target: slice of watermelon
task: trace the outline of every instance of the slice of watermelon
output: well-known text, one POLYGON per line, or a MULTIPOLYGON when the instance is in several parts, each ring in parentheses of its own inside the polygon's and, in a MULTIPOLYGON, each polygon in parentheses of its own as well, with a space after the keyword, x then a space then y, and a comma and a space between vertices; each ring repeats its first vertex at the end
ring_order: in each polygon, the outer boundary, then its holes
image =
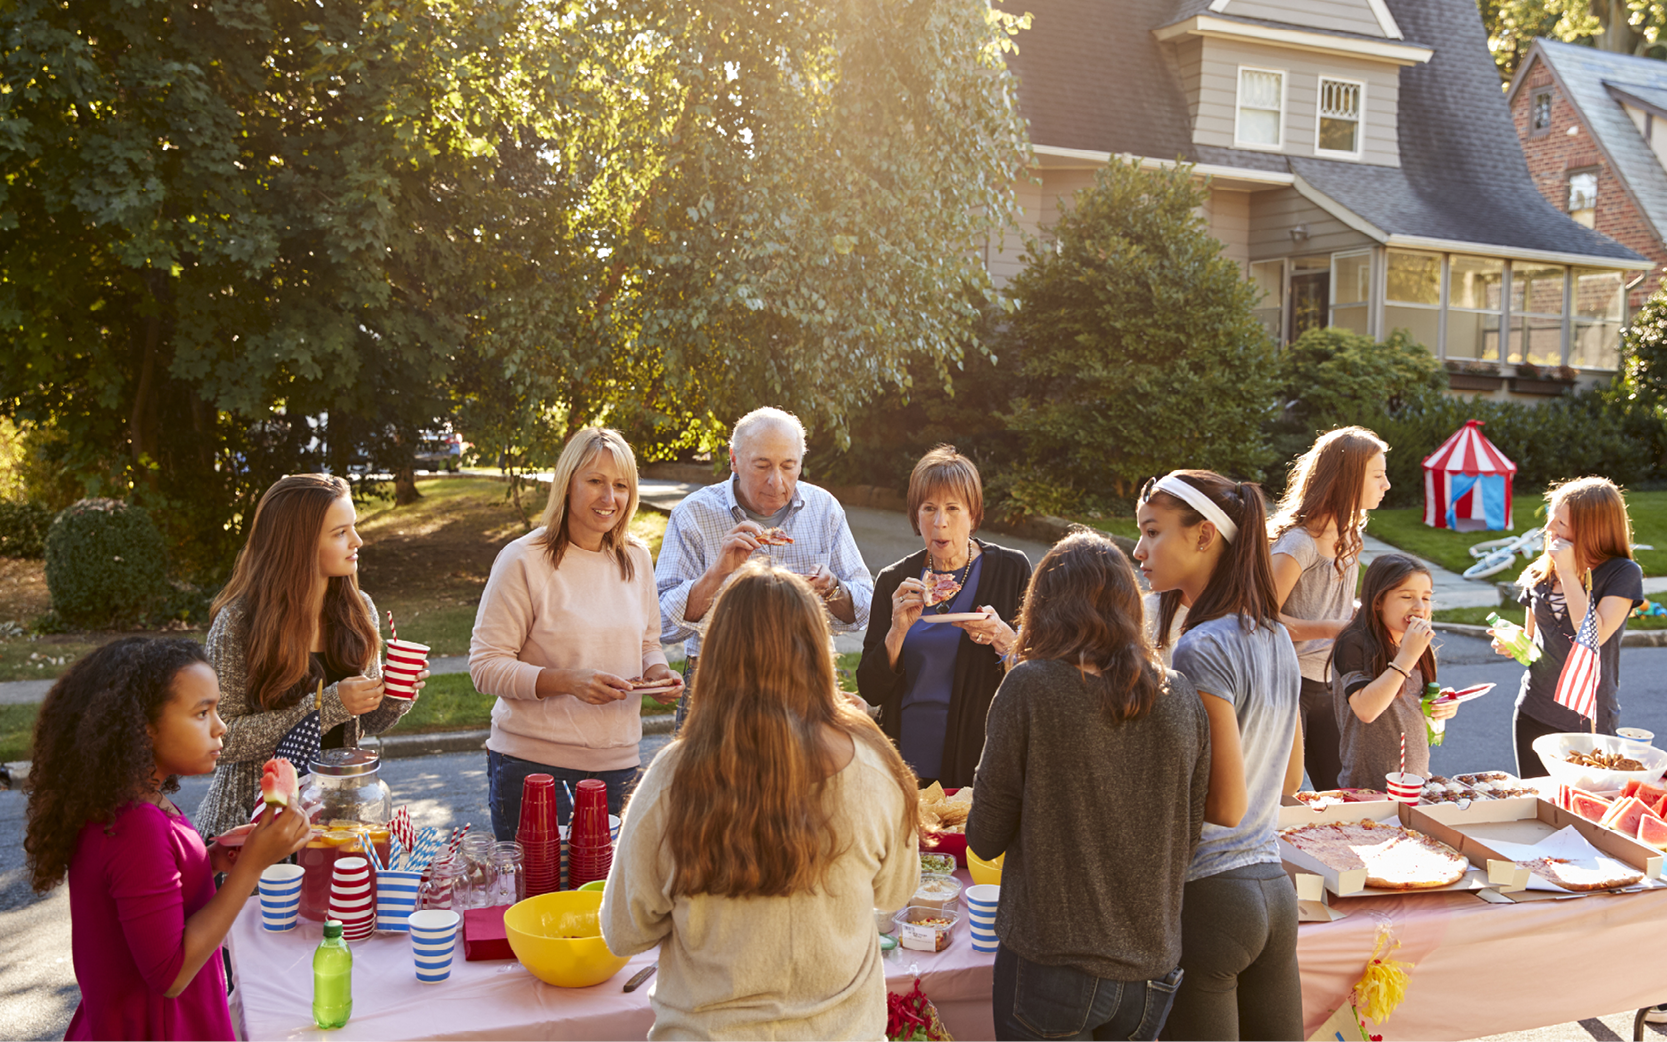
POLYGON ((1667 789, 1634 779, 1626 783, 1621 795, 1623 799, 1627 797, 1636 797, 1648 806, 1653 807, 1659 803, 1663 797, 1667 797, 1667 789))
POLYGON ((297 772, 289 760, 282 758, 274 758, 268 760, 263 767, 260 785, 263 802, 278 807, 299 806, 299 792, 297 772))
POLYGON ((1614 805, 1608 799, 1571 787, 1569 794, 1570 803, 1569 810, 1593 822, 1600 822, 1614 805))
POLYGON ((1667 820, 1667 796, 1663 796, 1651 809, 1657 816, 1667 820))
POLYGON ((1635 838, 1638 832, 1639 822, 1644 814, 1651 813, 1648 807, 1636 797, 1627 797, 1618 801, 1599 824, 1635 838))
POLYGON ((1657 849, 1667 850, 1667 822, 1654 813, 1646 812, 1640 819, 1637 837, 1640 842, 1657 849))

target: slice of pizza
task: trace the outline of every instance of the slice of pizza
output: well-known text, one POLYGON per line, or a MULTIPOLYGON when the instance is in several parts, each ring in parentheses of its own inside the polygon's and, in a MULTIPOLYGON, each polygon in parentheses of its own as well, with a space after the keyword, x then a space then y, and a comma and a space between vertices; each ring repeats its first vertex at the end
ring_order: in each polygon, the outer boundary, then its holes
POLYGON ((1592 861, 1574 861, 1567 859, 1546 857, 1518 863, 1548 882, 1570 891, 1583 892, 1618 888, 1635 884, 1643 880, 1643 874, 1612 862, 1608 864, 1592 861))
POLYGON ((941 573, 928 570, 923 580, 926 590, 924 601, 925 606, 930 607, 951 601, 963 588, 951 573, 941 573))
POLYGON ((762 545, 786 545, 791 544, 795 541, 780 527, 773 527, 765 529, 757 538, 762 545))

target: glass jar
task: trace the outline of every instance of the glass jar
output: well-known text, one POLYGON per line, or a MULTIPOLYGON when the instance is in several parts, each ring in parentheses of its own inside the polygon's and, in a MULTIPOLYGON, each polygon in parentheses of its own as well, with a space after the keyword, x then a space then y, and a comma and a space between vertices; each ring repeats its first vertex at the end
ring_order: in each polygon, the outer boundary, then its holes
POLYGON ((495 843, 491 834, 469 834, 463 839, 460 851, 463 875, 460 885, 461 903, 458 910, 490 906, 494 880, 492 857, 495 843))
POLYGON ((525 875, 523 863, 523 849, 518 841, 495 842, 491 855, 494 872, 493 888, 486 906, 513 905, 525 898, 525 875))
POLYGON ((442 852, 431 864, 428 876, 422 883, 419 889, 418 903, 421 910, 455 910, 461 914, 467 907, 458 905, 460 883, 464 874, 464 865, 455 855, 442 852))
POLYGON ((370 750, 343 748, 321 750, 313 761, 300 794, 302 806, 312 824, 313 834, 296 858, 303 869, 303 887, 300 915, 314 921, 325 919, 334 864, 338 857, 363 856, 369 848, 379 866, 386 866, 391 844, 388 826, 392 811, 391 793, 378 776, 380 755, 370 750))

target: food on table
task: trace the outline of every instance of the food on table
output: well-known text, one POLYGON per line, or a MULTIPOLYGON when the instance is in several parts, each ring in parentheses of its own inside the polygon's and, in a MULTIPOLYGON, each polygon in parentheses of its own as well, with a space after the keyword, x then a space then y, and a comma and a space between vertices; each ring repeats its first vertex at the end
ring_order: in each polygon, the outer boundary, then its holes
POLYGON ((1644 873, 1611 861, 1601 862, 1581 862, 1549 857, 1517 862, 1548 882, 1572 891, 1594 891, 1627 886, 1640 882, 1644 873))
POLYGON ((771 527, 763 530, 757 537, 759 542, 764 545, 786 545, 791 544, 795 541, 781 527, 771 527))
POLYGON ((1613 801, 1592 793, 1568 786, 1566 802, 1562 804, 1567 809, 1593 822, 1601 822, 1614 805, 1613 801))
POLYGON ((943 874, 923 875, 911 900, 909 905, 946 911, 956 908, 962 887, 960 882, 951 875, 943 874))
POLYGON ((1472 774, 1457 775, 1455 780, 1462 784, 1474 786, 1480 783, 1490 783, 1511 781, 1513 777, 1503 772, 1495 771, 1472 774))
POLYGON ((1367 887, 1403 890, 1439 888, 1460 881, 1470 866, 1467 860, 1452 848, 1414 830, 1364 820, 1357 823, 1306 825, 1283 830, 1280 834, 1283 841, 1338 872, 1365 868, 1367 887))
POLYGON ((1317 809, 1353 802, 1381 801, 1389 799, 1388 794, 1381 790, 1362 788, 1341 788, 1314 792, 1310 791, 1297 792, 1293 795, 1297 800, 1317 809))
POLYGON ((941 573, 928 570, 923 580, 926 590, 924 600, 925 606, 930 607, 951 601, 960 591, 962 586, 951 573, 941 573))
POLYGON ((952 796, 946 795, 940 783, 935 782, 919 793, 921 817, 926 828, 931 831, 963 833, 971 809, 973 794, 971 787, 961 789, 952 796))
POLYGON ((264 763, 260 784, 263 801, 267 804, 278 807, 290 807, 299 805, 299 785, 295 768, 288 759, 275 757, 264 763))
POLYGON ((1500 799, 1523 796, 1538 796, 1538 791, 1509 774, 1500 770, 1457 775, 1453 780, 1437 775, 1429 778, 1421 793, 1424 803, 1460 802, 1479 799, 1500 799))
POLYGON ((1645 769, 1643 764, 1638 760, 1615 753, 1606 752, 1600 749, 1595 748, 1589 753, 1576 750, 1570 751, 1564 758, 1567 762, 1584 767, 1620 771, 1641 771, 1645 769))
POLYGON ((897 935, 902 946, 911 950, 926 951, 941 951, 949 945, 954 927, 960 918, 956 911, 911 906, 898 914, 896 918, 897 935))
POLYGON ((1648 807, 1636 797, 1626 797, 1617 801, 1598 824, 1633 837, 1637 836, 1639 823, 1643 815, 1652 813, 1648 807))
POLYGON ((1644 844, 1660 850, 1667 850, 1667 821, 1654 812, 1649 812, 1641 817, 1636 837, 1639 841, 1644 844))
POLYGON ((1653 809, 1658 806, 1667 795, 1667 788, 1633 779, 1627 781, 1622 791, 1622 797, 1636 797, 1653 809))
POLYGON ((920 870, 922 877, 929 874, 946 875, 952 875, 957 865, 956 859, 950 855, 930 853, 921 853, 920 858, 920 870))

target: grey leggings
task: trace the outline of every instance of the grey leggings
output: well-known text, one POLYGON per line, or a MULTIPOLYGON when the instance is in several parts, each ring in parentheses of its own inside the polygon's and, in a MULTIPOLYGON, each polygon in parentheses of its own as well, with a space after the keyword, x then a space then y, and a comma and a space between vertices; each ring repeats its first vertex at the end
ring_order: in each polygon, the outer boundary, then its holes
POLYGON ((1304 1039, 1301 993, 1297 956, 1298 904, 1294 886, 1279 863, 1264 863, 1233 869, 1184 884, 1182 918, 1183 944, 1181 967, 1186 971, 1162 1035, 1166 1039, 1304 1039))

